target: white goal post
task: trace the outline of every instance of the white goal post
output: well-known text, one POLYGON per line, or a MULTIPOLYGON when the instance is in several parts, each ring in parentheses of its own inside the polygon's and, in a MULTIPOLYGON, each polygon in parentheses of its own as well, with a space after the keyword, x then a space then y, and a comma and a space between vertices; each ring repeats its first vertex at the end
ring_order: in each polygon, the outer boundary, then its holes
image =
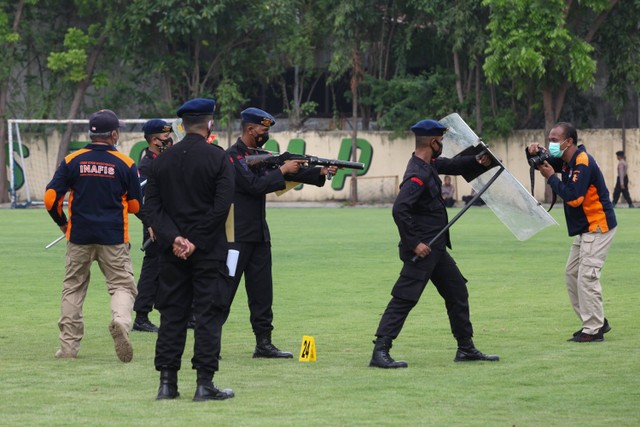
MULTIPOLYGON (((34 192, 32 185, 34 181, 43 189, 47 181, 42 184, 43 179, 49 179, 53 176, 52 172, 57 166, 57 150, 52 150, 49 156, 46 143, 40 142, 44 147, 39 147, 43 152, 38 156, 31 150, 31 157, 38 157, 38 161, 28 161, 23 148, 30 146, 25 145, 20 132, 20 125, 52 125, 56 127, 69 124, 88 125, 89 119, 9 119, 7 128, 8 134, 8 150, 7 155, 9 167, 9 190, 12 208, 24 208, 34 205, 43 205, 42 197, 38 197, 39 192, 34 192), (42 165, 46 165, 45 170, 36 171, 33 164, 38 162, 42 165), (19 178, 21 182, 16 182, 17 170, 19 178)), ((142 124, 150 119, 120 119, 126 124, 142 124)), ((74 132, 73 137, 79 137, 89 143, 89 139, 86 130, 74 132)), ((31 145, 29 150, 37 146, 31 145)))

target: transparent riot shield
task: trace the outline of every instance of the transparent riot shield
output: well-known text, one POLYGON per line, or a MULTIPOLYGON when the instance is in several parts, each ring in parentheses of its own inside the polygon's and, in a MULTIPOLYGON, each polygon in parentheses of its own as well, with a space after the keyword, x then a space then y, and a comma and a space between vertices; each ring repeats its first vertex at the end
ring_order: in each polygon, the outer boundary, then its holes
POLYGON ((514 235, 520 241, 526 240, 546 227, 553 225, 558 225, 556 221, 510 172, 506 168, 456 112, 439 120, 448 129, 443 138, 443 156, 454 157, 461 154, 481 153, 485 151, 492 157, 493 166, 488 170, 477 177, 469 176, 463 176, 477 193, 481 193, 481 198, 500 220, 514 235))

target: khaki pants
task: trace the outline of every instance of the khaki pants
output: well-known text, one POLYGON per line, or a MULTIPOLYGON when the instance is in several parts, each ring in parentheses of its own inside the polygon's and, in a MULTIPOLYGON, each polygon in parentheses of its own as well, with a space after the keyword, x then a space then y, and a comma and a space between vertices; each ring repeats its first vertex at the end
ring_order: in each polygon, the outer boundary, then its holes
POLYGON ((90 269, 93 262, 97 260, 100 268, 105 278, 108 292, 111 296, 111 317, 113 321, 120 323, 129 331, 131 327, 132 308, 137 291, 134 279, 130 256, 130 244, 104 245, 95 244, 81 245, 67 242, 66 269, 63 285, 61 304, 61 316, 58 322, 60 333, 61 352, 75 356, 78 352, 84 331, 83 316, 82 310, 90 279, 90 269))
POLYGON ((604 323, 604 311, 602 297, 602 288, 600 282, 601 271, 617 229, 615 228, 605 233, 585 233, 574 237, 566 267, 566 283, 570 301, 574 310, 582 322, 583 332, 592 335, 597 333, 604 323))

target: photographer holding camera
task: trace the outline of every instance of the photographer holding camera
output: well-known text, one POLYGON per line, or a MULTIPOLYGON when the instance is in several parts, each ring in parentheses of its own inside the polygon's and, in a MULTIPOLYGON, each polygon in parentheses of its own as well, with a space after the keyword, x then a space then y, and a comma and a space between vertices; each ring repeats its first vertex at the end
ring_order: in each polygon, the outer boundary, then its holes
POLYGON ((541 172, 554 192, 562 198, 569 236, 574 236, 565 271, 566 284, 571 303, 582 324, 582 328, 574 333, 568 341, 579 342, 599 342, 604 340, 603 334, 611 330, 604 313, 600 280, 601 271, 616 231, 617 221, 602 172, 594 159, 583 146, 578 146, 577 131, 571 123, 559 122, 549 132, 548 151, 536 142, 528 146, 526 152, 529 163, 541 172), (562 178, 555 176, 556 172, 562 172, 562 178))

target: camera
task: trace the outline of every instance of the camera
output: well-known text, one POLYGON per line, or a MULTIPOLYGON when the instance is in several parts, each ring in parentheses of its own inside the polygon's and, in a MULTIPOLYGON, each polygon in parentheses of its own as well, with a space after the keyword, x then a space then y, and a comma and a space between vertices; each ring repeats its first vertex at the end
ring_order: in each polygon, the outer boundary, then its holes
POLYGON ((551 158, 551 156, 548 151, 541 147, 540 147, 535 155, 527 159, 531 167, 536 168, 547 160, 551 158))

